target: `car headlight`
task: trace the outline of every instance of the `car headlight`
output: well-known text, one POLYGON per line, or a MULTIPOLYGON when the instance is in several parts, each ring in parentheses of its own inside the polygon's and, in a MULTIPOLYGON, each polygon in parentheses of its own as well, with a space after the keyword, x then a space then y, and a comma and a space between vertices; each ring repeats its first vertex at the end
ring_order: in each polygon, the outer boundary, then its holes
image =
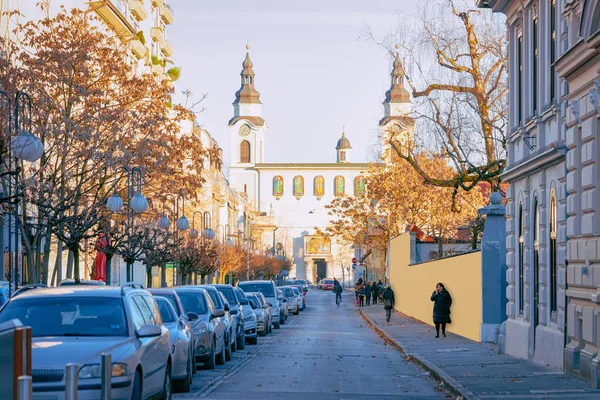
POLYGON ((245 323, 246 322, 251 321, 257 318, 256 317, 255 315, 250 315, 244 318, 245 323))
MULTIPOLYGON (((97 379, 101 378, 102 373, 100 364, 87 364, 80 368, 78 375, 78 379, 97 379)), ((128 368, 126 364, 120 363, 112 363, 112 377, 119 377, 128 375, 128 368)))
POLYGON ((194 334, 199 335, 200 335, 208 331, 208 325, 204 323, 201 322, 194 327, 194 334))

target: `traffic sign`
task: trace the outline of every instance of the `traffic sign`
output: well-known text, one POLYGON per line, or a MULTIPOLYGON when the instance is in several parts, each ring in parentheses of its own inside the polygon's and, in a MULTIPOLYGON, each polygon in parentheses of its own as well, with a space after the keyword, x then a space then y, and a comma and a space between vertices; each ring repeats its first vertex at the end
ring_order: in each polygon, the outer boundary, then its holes
POLYGON ((355 264, 356 264, 358 260, 356 259, 358 258, 352 258, 352 263, 355 264))
POLYGON ((357 264, 355 263, 352 264, 352 268, 354 271, 357 267, 357 264))

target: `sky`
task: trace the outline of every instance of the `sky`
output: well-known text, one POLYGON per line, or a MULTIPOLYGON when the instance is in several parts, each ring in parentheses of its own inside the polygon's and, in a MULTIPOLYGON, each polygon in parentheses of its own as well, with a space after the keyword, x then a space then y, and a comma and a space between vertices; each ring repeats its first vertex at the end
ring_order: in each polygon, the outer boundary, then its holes
MULTIPOLYGON (((335 146, 344 129, 353 146, 352 161, 362 162, 371 160, 377 137, 377 124, 383 114, 382 100, 390 84, 391 60, 385 50, 371 41, 359 39, 367 24, 379 39, 393 31, 401 13, 416 13, 416 1, 398 0, 304 0, 300 1, 270 0, 170 0, 175 19, 174 23, 168 27, 167 36, 175 50, 174 63, 182 69, 181 78, 176 82, 177 100, 184 101, 182 91, 189 88, 195 99, 208 96, 202 104, 205 110, 198 114, 198 121, 219 143, 225 153, 225 160, 229 161, 230 139, 227 123, 233 114, 234 93, 240 88, 240 73, 248 42, 256 76, 254 85, 260 93, 267 130, 265 142, 265 162, 335 162, 335 146)), ((52 6, 85 4, 84 0, 52 0, 52 6)), ((36 0, 19 0, 21 7, 33 4, 36 0)))

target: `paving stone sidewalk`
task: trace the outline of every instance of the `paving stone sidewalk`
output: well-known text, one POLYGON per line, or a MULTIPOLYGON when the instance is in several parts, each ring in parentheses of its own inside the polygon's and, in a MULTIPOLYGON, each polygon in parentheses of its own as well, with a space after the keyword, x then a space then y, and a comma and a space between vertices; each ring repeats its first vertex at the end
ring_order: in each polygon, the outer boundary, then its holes
POLYGON ((386 322, 383 304, 375 306, 366 306, 358 309, 369 323, 394 345, 400 347, 408 356, 431 372, 434 376, 443 381, 456 393, 468 399, 600 399, 600 390, 594 390, 586 382, 548 367, 497 353, 496 348, 490 345, 482 344, 448 332, 446 337, 435 338, 435 331, 433 327, 397 312, 393 313, 390 324, 386 322))

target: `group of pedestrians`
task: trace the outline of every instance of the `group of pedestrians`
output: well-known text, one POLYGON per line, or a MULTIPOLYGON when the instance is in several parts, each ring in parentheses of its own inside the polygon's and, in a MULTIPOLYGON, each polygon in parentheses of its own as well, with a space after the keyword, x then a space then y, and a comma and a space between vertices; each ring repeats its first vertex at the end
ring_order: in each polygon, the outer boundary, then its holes
POLYGON ((379 294, 383 292, 383 284, 381 281, 377 282, 364 282, 360 277, 355 285, 355 289, 356 303, 361 307, 365 305, 365 301, 367 306, 371 305, 377 305, 379 300, 379 294))

